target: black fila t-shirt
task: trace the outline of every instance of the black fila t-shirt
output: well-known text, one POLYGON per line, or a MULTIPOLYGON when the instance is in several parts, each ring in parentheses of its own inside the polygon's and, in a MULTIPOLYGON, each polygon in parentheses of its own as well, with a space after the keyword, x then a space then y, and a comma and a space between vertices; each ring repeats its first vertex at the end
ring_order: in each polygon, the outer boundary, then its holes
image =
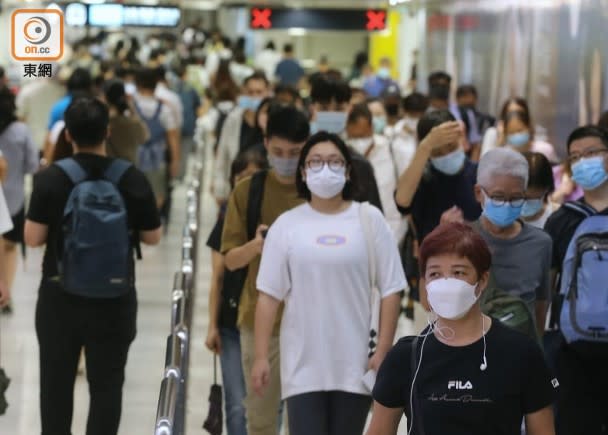
MULTIPOLYGON (((558 385, 557 380, 552 379, 538 344, 521 333, 510 330, 495 320, 486 336, 487 346, 487 368, 484 372, 479 368, 483 360, 483 340, 461 347, 454 347, 441 343, 432 334, 427 338, 416 383, 417 392, 413 434, 420 430, 416 420, 422 418, 425 435, 520 435, 522 418, 526 415, 540 410, 552 404, 558 385)), ((388 354, 379 371, 373 393, 374 400, 387 408, 403 408, 409 423, 411 411, 410 402, 412 337, 405 337, 400 340, 388 354)), ((418 356, 424 339, 420 338, 418 344, 418 356)))

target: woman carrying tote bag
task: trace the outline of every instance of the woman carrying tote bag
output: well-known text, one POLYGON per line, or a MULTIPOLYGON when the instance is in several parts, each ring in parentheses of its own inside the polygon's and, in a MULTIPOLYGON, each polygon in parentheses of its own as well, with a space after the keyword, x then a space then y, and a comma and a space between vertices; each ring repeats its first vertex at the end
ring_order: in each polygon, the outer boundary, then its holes
POLYGON ((287 401, 290 435, 324 434, 328 435, 361 434, 371 405, 370 389, 375 373, 393 343, 400 305, 400 293, 407 286, 394 236, 380 211, 368 205, 352 201, 356 175, 353 171, 350 154, 344 142, 337 135, 321 132, 310 138, 301 153, 296 183, 300 194, 308 202, 283 214, 270 228, 265 242, 257 284, 260 294, 257 306, 255 325, 256 360, 252 372, 252 383, 258 395, 263 393, 269 377, 268 344, 273 324, 280 302, 285 303, 280 340, 282 397, 287 401), (379 329, 373 338, 378 344, 370 356, 370 326, 379 315, 379 329), (378 313, 373 314, 374 291, 379 291, 378 313))

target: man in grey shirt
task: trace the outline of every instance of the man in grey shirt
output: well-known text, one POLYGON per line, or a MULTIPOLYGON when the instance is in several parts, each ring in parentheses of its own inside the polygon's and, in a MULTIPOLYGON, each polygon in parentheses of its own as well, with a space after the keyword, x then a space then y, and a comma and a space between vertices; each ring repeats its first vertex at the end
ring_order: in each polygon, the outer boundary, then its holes
POLYGON ((484 209, 478 224, 479 232, 489 245, 492 253, 492 271, 497 287, 510 294, 521 297, 528 305, 535 318, 539 336, 543 335, 550 291, 550 276, 552 253, 552 239, 544 231, 526 224, 518 219, 525 201, 525 193, 528 181, 528 163, 520 153, 506 148, 498 148, 487 153, 480 161, 478 171, 478 183, 475 187, 476 197, 484 209))

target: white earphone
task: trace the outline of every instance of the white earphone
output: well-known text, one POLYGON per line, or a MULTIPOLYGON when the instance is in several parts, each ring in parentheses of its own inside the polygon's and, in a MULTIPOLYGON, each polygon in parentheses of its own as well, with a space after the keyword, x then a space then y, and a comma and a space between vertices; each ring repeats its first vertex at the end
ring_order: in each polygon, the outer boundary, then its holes
POLYGON ((483 354, 483 360, 480 366, 480 371, 485 371, 488 367, 486 355, 486 337, 485 322, 485 318, 483 314, 482 315, 482 334, 484 347, 483 354))
MULTIPOLYGON (((428 322, 429 326, 429 330, 426 334, 422 335, 423 339, 420 352, 420 355, 416 369, 410 388, 410 411, 411 409, 410 419, 411 421, 409 430, 407 435, 411 435, 412 430, 414 426, 413 424, 414 416, 413 398, 414 384, 416 381, 421 367, 425 343, 429 335, 433 334, 435 327, 435 322, 431 322, 429 318, 428 322)), ((482 313, 482 327, 483 349, 483 359, 480 365, 480 369, 483 373, 488 367, 486 354, 487 346, 486 340, 485 319, 484 315, 482 313)))

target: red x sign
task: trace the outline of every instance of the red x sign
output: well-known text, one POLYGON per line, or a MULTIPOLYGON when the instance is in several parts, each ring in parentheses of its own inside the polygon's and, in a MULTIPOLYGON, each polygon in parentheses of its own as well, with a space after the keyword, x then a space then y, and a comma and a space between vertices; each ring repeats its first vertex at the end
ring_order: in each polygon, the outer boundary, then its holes
POLYGON ((366 27, 368 31, 377 30, 384 30, 386 27, 386 11, 380 11, 368 10, 366 14, 367 18, 367 23, 366 27))
POLYGON ((251 27, 255 29, 259 29, 261 28, 266 29, 270 29, 272 25, 271 18, 272 10, 268 8, 262 9, 255 8, 251 10, 251 27))

